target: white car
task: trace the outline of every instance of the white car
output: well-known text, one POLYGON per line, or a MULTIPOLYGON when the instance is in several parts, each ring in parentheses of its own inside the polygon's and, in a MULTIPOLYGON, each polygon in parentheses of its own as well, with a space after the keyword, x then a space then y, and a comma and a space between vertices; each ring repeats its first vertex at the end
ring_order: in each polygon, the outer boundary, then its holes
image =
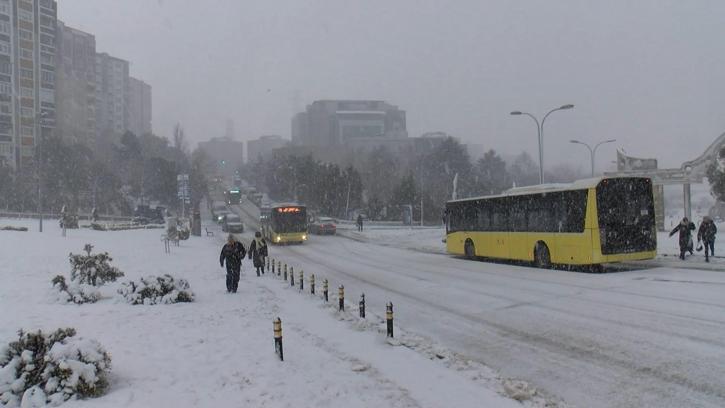
POLYGON ((242 222, 239 216, 235 214, 225 214, 222 226, 222 231, 226 232, 230 232, 241 233, 245 230, 242 222))

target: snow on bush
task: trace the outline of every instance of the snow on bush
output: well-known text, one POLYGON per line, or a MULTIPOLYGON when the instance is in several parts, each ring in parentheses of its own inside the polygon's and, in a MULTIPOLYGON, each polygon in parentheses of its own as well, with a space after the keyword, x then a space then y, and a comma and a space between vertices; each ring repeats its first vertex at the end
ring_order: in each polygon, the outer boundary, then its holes
POLYGON ((75 255, 71 253, 69 257, 71 265, 71 280, 80 284, 89 284, 93 286, 100 286, 107 282, 114 282, 118 278, 125 275, 118 268, 110 266, 109 262, 113 260, 107 252, 91 255, 92 245, 86 244, 84 248, 88 255, 75 255))
POLYGON ((67 283, 65 277, 61 275, 54 277, 52 281, 53 287, 57 292, 57 300, 61 302, 81 304, 86 303, 94 303, 100 299, 100 293, 96 288, 108 282, 116 281, 120 277, 124 276, 124 273, 109 264, 112 259, 107 252, 91 255, 92 245, 86 244, 84 248, 86 255, 75 255, 71 253, 69 257, 71 265, 71 276, 70 283, 67 283))
POLYGON ((107 375, 110 370, 111 357, 97 341, 75 337, 76 331, 72 327, 49 333, 20 331, 18 340, 0 348, 0 404, 15 407, 37 407, 49 405, 56 406, 71 398, 84 398, 101 396, 108 387, 107 375))
POLYGON ((71 281, 70 286, 66 282, 65 277, 61 275, 58 275, 52 280, 53 288, 57 290, 57 301, 64 303, 71 303, 80 304, 97 302, 101 296, 99 291, 93 285, 81 284, 71 281))
POLYGON ((118 291, 126 300, 129 303, 134 305, 143 304, 148 305, 163 304, 168 304, 182 302, 193 302, 194 296, 187 281, 183 279, 176 280, 171 276, 166 274, 160 277, 148 276, 140 279, 139 283, 132 281, 124 283, 118 291))

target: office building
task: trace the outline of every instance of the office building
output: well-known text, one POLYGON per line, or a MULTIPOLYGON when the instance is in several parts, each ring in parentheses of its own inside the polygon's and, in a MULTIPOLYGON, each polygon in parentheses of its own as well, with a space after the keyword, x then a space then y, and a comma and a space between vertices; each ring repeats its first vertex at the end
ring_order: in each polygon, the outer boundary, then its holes
POLYGON ((19 169, 24 169, 33 166, 36 152, 43 139, 51 136, 55 127, 56 111, 55 99, 56 77, 56 35, 57 5, 55 0, 0 0, 0 160, 19 169))
POLYGON ((141 80, 131 77, 129 79, 129 90, 128 94, 129 98, 127 105, 128 109, 128 130, 138 136, 144 135, 152 132, 152 90, 151 86, 141 80))
POLYGON ((216 175, 232 180, 235 173, 244 163, 243 158, 244 148, 243 142, 223 137, 217 137, 205 142, 200 142, 199 147, 209 158, 214 165, 216 175))
POLYGON ((129 97, 129 62, 112 56, 106 53, 96 53, 96 118, 97 140, 98 144, 106 144, 116 135, 121 135, 128 129, 129 121, 128 101, 129 97))
POLYGON ((318 100, 307 106, 305 112, 299 113, 293 117, 291 127, 292 142, 296 145, 309 146, 373 146, 385 143, 393 139, 403 139, 407 138, 405 111, 399 109, 395 106, 382 101, 366 100, 318 100))
POLYGON ((260 159, 265 160, 272 156, 273 151, 287 145, 288 141, 277 135, 266 135, 254 140, 247 141, 247 163, 253 163, 260 159))
POLYGON ((56 134, 62 138, 67 144, 80 143, 95 149, 96 141, 96 45, 95 36, 68 26, 58 20, 57 29, 57 51, 56 55, 57 71, 57 125, 56 134))

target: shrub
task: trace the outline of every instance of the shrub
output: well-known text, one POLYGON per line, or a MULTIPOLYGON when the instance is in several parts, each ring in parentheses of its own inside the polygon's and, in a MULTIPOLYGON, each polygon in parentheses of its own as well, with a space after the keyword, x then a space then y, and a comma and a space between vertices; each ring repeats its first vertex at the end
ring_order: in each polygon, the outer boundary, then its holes
POLYGON ((111 357, 97 341, 75 337, 76 331, 72 328, 65 328, 51 333, 19 331, 19 340, 10 343, 0 350, 0 403, 12 406, 28 406, 57 405, 71 398, 79 398, 96 397, 102 395, 108 388, 107 374, 110 370, 111 357))
POLYGON ((69 257, 71 265, 71 280, 80 284, 89 284, 93 286, 100 286, 107 282, 112 282, 125 275, 118 268, 110 266, 109 262, 113 260, 107 252, 91 255, 92 246, 89 243, 84 248, 88 255, 75 255, 71 253, 69 257))
POLYGON ((72 302, 77 304, 94 303, 98 301, 101 297, 99 291, 93 286, 85 284, 79 284, 73 281, 69 286, 66 282, 65 277, 61 275, 57 275, 52 281, 53 286, 58 292, 58 301, 66 303, 72 302))
POLYGON ((160 277, 150 276, 140 279, 139 284, 133 281, 125 282, 118 291, 126 300, 128 303, 136 305, 141 304, 151 305, 163 303, 168 304, 182 302, 192 302, 194 299, 194 295, 189 286, 188 282, 183 279, 176 280, 171 276, 166 274, 160 277))

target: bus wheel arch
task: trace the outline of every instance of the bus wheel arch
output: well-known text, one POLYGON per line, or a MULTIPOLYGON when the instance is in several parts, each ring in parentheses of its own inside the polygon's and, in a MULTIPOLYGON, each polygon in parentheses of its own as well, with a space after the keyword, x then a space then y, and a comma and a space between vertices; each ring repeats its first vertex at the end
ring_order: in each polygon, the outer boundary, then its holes
POLYGON ((473 242, 469 237, 465 242, 464 245, 464 254, 467 258, 471 260, 476 260, 475 245, 473 242))
POLYGON ((551 260, 550 251, 547 245, 544 241, 539 241, 535 244, 534 251, 534 263, 536 267, 545 269, 551 267, 551 260))

